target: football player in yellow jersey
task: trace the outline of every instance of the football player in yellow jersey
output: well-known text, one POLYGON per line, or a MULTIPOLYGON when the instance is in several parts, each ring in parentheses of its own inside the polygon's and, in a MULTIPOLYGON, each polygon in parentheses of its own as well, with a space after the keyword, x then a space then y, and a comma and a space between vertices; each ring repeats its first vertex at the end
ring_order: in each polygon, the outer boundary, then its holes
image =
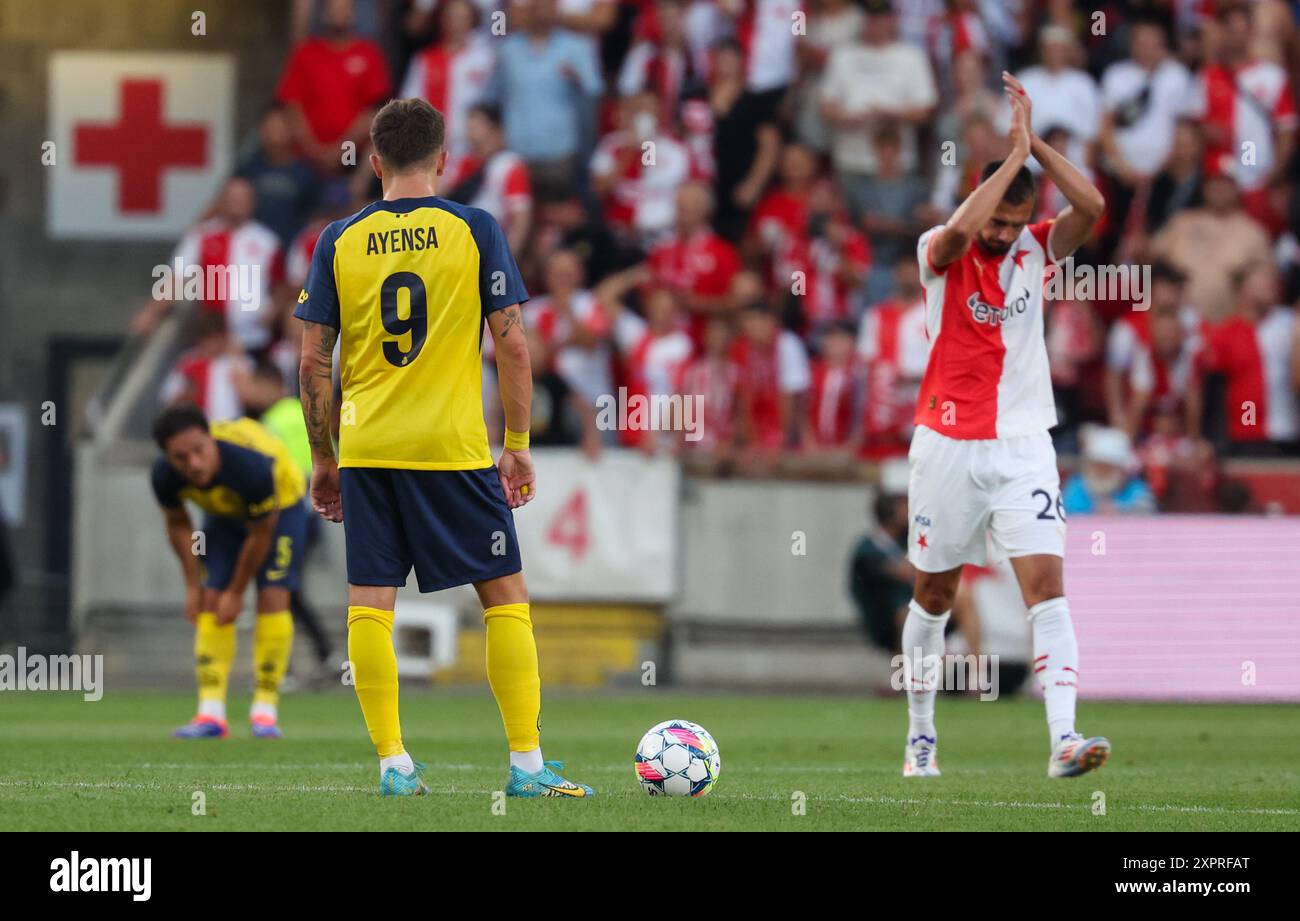
POLYGON ((540 686, 530 610, 511 510, 533 500, 536 483, 528 443, 532 379, 519 305, 529 297, 500 227, 487 212, 437 197, 437 183, 445 165, 443 116, 423 99, 389 101, 371 122, 372 163, 385 197, 322 231, 295 315, 305 323, 300 374, 301 396, 312 449, 311 500, 318 513, 344 524, 349 588, 348 651, 360 707, 379 758, 380 792, 388 796, 425 794, 424 768, 405 751, 399 722, 396 660, 391 637, 397 589, 414 569, 422 593, 473 583, 485 612, 488 679, 502 715, 509 751, 509 796, 590 797, 593 789, 561 778, 559 762, 544 762, 540 747, 540 686), (494 468, 482 412, 481 347, 485 319, 493 337, 506 423, 505 448, 494 468), (340 342, 342 401, 338 454, 330 436, 332 353, 340 342))
POLYGON ((227 737, 226 694, 236 646, 235 621, 241 611, 246 587, 255 579, 257 588, 254 646, 255 693, 249 719, 254 737, 280 738, 277 710, 280 686, 288 667, 294 633, 288 598, 299 582, 301 551, 311 513, 304 500, 305 479, 282 443, 250 418, 209 423, 198 407, 183 404, 166 409, 154 422, 153 437, 164 454, 155 461, 151 477, 153 491, 163 510, 168 539, 180 563, 186 586, 185 617, 196 628, 195 649, 199 704, 196 717, 173 734, 183 739, 227 737), (185 502, 190 501, 205 512, 201 530, 195 532, 185 502))

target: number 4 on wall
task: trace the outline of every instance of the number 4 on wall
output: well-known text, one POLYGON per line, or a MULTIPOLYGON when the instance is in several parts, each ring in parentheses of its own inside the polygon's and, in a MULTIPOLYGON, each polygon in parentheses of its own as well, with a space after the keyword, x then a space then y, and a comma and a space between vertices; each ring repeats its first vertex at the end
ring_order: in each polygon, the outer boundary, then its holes
POLYGON ((589 527, 587 493, 585 487, 578 487, 569 496, 556 514, 546 532, 546 540, 553 545, 568 549, 576 560, 581 560, 587 551, 589 540, 589 527))

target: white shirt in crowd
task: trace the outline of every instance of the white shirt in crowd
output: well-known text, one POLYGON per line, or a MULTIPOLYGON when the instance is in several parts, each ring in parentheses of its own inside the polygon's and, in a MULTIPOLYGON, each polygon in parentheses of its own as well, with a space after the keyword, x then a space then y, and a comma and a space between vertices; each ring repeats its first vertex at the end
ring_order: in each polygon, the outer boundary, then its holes
POLYGON ((795 51, 797 38, 794 26, 794 13, 802 9, 804 0, 750 0, 751 7, 738 23, 739 39, 746 52, 746 88, 759 93, 787 86, 793 81, 795 73, 795 51))
MULTIPOLYGON (((1032 101, 1032 129, 1041 136, 1054 127, 1069 129, 1071 140, 1065 156, 1076 164, 1083 164, 1086 160, 1086 146, 1096 139, 1100 131, 1101 95, 1095 80, 1086 72, 1078 69, 1065 69, 1053 72, 1039 66, 1024 69, 1018 77, 1032 101)), ((1004 132, 1009 130, 1011 121, 1010 105, 1004 103, 1001 116, 1001 127, 1004 132)), ((1042 168, 1032 157, 1028 164, 1032 170, 1037 171, 1042 168)))
MULTIPOLYGON (((895 42, 881 46, 870 46, 860 43, 838 47, 831 53, 821 85, 820 94, 822 101, 838 103, 849 115, 858 115, 872 110, 895 113, 933 107, 938 101, 937 91, 929 62, 922 48, 902 42, 895 42)), ((832 129, 831 153, 836 169, 842 172, 872 174, 878 169, 871 128, 832 129)), ((902 164, 905 171, 914 171, 917 164, 917 149, 915 129, 908 125, 903 128, 902 164)))
POLYGON ((1132 106, 1135 120, 1126 126, 1115 125, 1115 141, 1124 160, 1132 169, 1143 175, 1153 175, 1161 169, 1172 147, 1177 119, 1185 106, 1191 82, 1191 74, 1181 63, 1167 58, 1150 73, 1130 59, 1112 64, 1103 75, 1101 92, 1103 109, 1112 117, 1132 106), (1145 94, 1145 104, 1136 101, 1145 94))

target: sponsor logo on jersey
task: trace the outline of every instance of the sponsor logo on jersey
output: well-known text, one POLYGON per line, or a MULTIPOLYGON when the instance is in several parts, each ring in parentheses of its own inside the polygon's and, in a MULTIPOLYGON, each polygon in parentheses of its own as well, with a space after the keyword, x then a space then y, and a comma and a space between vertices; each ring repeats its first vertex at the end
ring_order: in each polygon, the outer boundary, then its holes
POLYGON ((979 291, 972 294, 967 298, 966 304, 975 322, 996 327, 1003 325, 1027 312, 1030 304, 1030 293, 1028 289, 1023 289, 1020 295, 1012 299, 1008 299, 1003 306, 994 306, 980 299, 979 291))

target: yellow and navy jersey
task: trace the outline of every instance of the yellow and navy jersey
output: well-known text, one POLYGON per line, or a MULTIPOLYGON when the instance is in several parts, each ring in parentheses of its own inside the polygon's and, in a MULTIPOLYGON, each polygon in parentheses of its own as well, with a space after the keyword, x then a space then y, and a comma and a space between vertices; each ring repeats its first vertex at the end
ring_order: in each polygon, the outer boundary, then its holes
POLYGON ((492 465, 483 413, 481 347, 484 321, 488 313, 528 300, 520 273, 499 225, 489 213, 435 196, 376 202, 357 213, 327 226, 316 244, 306 287, 300 295, 295 317, 339 329, 342 396, 339 444, 340 466, 440 470, 481 469, 492 465))
POLYGON ((212 422, 209 430, 216 441, 220 459, 220 468, 208 487, 198 487, 190 483, 162 456, 155 461, 151 476, 153 490, 159 504, 167 508, 175 508, 188 500, 213 515, 245 520, 263 517, 273 511, 295 506, 305 495, 305 478, 283 443, 253 419, 241 418, 235 420, 212 422))

